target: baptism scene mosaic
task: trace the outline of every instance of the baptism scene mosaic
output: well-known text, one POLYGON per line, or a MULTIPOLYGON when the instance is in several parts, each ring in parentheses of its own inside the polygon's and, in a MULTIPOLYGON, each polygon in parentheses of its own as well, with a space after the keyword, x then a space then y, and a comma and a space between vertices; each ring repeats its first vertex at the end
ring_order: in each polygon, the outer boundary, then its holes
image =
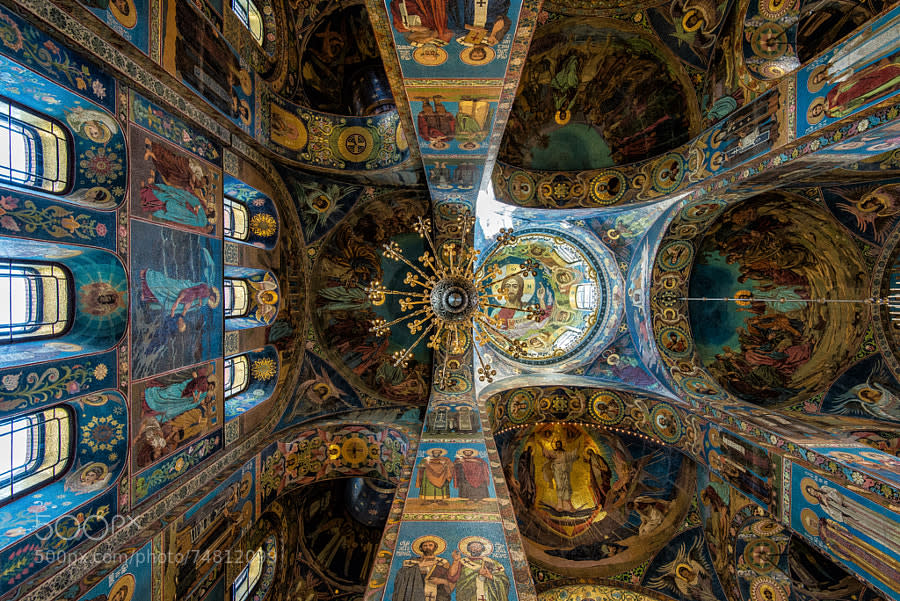
POLYGON ((890 0, 757 1, 407 0, 0 0, 0 478, 0 601, 900 601, 900 7, 890 0))

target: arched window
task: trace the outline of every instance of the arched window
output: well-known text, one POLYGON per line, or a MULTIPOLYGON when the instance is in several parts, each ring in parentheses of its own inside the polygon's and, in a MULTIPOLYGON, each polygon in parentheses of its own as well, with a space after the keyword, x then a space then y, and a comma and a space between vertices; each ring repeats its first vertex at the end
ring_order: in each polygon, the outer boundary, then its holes
POLYGON ((241 21, 248 29, 254 39, 258 44, 262 45, 264 31, 262 15, 256 4, 251 0, 232 0, 232 9, 241 21))
POLYGON ((238 355, 238 356, 227 358, 224 364, 224 387, 226 399, 236 396, 246 390, 250 381, 249 359, 244 355, 238 355))
POLYGON ((64 334, 71 323, 73 308, 71 301, 72 277, 65 268, 57 264, 3 259, 0 263, 0 344, 7 344, 27 339, 57 336, 64 334))
POLYGON ((67 468, 71 460, 73 419, 70 410, 62 406, 57 406, 39 412, 11 418, 0 421, 0 504, 4 504, 32 489, 59 477, 67 468))
POLYGON ((262 545, 255 551, 246 565, 235 580, 232 587, 232 597, 233 601, 246 601, 259 581, 262 571, 264 556, 262 545))
POLYGON ((224 287, 224 309, 226 318, 235 317, 242 317, 246 315, 249 309, 250 302, 248 285, 246 281, 239 279, 225 278, 223 283, 224 287))
POLYGON ((67 129, 56 121, 0 97, 0 180, 10 184, 36 189, 55 194, 63 194, 69 190, 69 149, 71 145, 70 135, 67 129))
POLYGON ((247 207, 240 201, 227 195, 224 198, 224 236, 239 240, 246 240, 249 236, 249 212, 247 207))

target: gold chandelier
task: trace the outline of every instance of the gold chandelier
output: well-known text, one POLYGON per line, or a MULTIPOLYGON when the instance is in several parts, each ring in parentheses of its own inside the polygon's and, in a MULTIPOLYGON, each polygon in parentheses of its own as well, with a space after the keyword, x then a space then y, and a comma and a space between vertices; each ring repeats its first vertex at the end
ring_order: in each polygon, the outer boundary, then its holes
MULTIPOLYGON (((394 240, 383 245, 384 255, 393 260, 401 261, 410 268, 403 281, 411 290, 403 291, 389 290, 380 281, 373 281, 365 290, 374 306, 384 305, 387 295, 403 296, 398 303, 403 315, 391 321, 380 318, 372 319, 369 331, 380 337, 389 334, 392 326, 405 322, 412 336, 419 335, 413 344, 393 353, 394 367, 406 367, 414 349, 428 335, 427 347, 442 352, 443 362, 438 378, 439 387, 446 388, 450 381, 448 370, 451 357, 462 355, 468 349, 466 332, 472 332, 478 344, 485 344, 490 338, 486 332, 490 332, 511 357, 520 358, 526 354, 526 343, 504 333, 503 322, 487 313, 493 309, 504 309, 524 313, 527 320, 540 321, 549 312, 536 304, 521 307, 509 304, 510 296, 499 287, 504 281, 521 274, 537 275, 541 265, 533 259, 527 259, 504 275, 501 267, 495 264, 485 268, 489 261, 500 248, 513 245, 517 241, 511 229, 501 228, 494 248, 477 269, 475 264, 481 252, 474 249, 469 241, 469 235, 475 219, 466 211, 458 215, 456 225, 460 239, 442 246, 442 257, 436 249, 431 236, 432 220, 419 217, 414 228, 420 237, 426 239, 429 246, 417 260, 418 266, 405 257, 400 246, 394 240)), ((474 345, 479 364, 477 371, 479 381, 491 383, 497 372, 484 359, 478 347, 474 345)))

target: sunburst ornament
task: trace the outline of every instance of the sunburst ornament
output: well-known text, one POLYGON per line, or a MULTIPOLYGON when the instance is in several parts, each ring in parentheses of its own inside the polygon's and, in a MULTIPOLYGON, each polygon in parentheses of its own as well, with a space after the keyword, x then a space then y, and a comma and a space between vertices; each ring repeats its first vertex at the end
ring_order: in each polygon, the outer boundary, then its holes
POLYGON ((252 232, 257 236, 265 238, 274 235, 277 229, 277 223, 274 217, 266 213, 257 213, 251 218, 249 226, 252 232))
POLYGON ((274 359, 270 358, 263 358, 252 361, 251 371, 253 378, 257 380, 266 381, 275 376, 277 371, 276 365, 274 359))
MULTIPOLYGON (((475 220, 469 212, 458 214, 457 223, 460 239, 442 246, 442 254, 437 253, 431 236, 432 220, 419 218, 414 230, 429 243, 427 248, 415 264, 406 258, 398 244, 392 241, 383 246, 385 257, 405 263, 412 271, 407 272, 403 282, 414 290, 398 291, 387 289, 382 282, 373 281, 365 290, 374 306, 384 305, 388 295, 402 296, 399 302, 402 315, 391 321, 380 318, 372 319, 370 331, 380 337, 389 335, 392 326, 405 322, 411 334, 419 336, 412 344, 393 354, 395 367, 406 367, 414 349, 428 336, 426 346, 443 354, 438 383, 443 388, 450 384, 450 357, 464 353, 467 349, 466 332, 474 332, 478 343, 483 344, 490 340, 501 345, 508 354, 515 358, 523 357, 527 351, 524 341, 510 337, 502 331, 502 323, 487 313, 491 307, 525 313, 528 319, 539 321, 546 316, 547 310, 536 304, 522 307, 509 304, 511 296, 503 292, 491 293, 501 282, 528 271, 534 277, 541 268, 538 262, 528 259, 505 274, 496 264, 485 270, 486 263, 500 248, 514 244, 516 239, 511 230, 501 228, 495 247, 477 269, 475 265, 480 253, 466 242, 475 220), (491 331, 490 339, 485 332, 491 331)), ((479 381, 491 383, 497 372, 484 359, 478 348, 474 345, 479 364, 477 371, 479 381)))

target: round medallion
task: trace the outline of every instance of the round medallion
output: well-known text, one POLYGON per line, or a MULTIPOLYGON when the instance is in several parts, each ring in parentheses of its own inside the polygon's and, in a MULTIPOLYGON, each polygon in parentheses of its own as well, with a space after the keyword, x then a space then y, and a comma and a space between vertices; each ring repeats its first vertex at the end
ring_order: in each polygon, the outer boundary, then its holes
POLYGON ((677 442, 680 438, 682 433, 682 424, 679 416, 672 407, 664 403, 660 403, 654 407, 651 411, 650 419, 653 430, 661 439, 669 443, 677 442))
POLYGON ((431 44, 427 44, 416 49, 413 53, 413 59, 418 63, 424 66, 437 66, 442 64, 447 60, 448 54, 444 49, 431 44))
POLYGON ((535 190, 535 184, 530 175, 525 172, 520 171, 512 174, 509 179, 508 187, 510 194, 517 202, 524 203, 530 200, 534 196, 535 190))
POLYGON ((457 322, 469 317, 478 305, 478 296, 473 284, 463 278, 447 278, 436 283, 432 290, 430 299, 433 311, 437 317, 446 321, 457 322))
POLYGON ((590 398, 589 405, 589 411, 592 417, 604 425, 615 425, 623 420, 625 413, 625 404, 622 398, 618 395, 608 392, 600 392, 595 394, 590 398))
POLYGON ((350 126, 341 131, 339 136, 337 145, 340 155, 346 160, 352 162, 362 162, 368 159, 374 149, 374 140, 370 131, 366 128, 358 126, 350 126))
POLYGON ((592 201, 601 206, 606 206, 614 204, 621 199, 627 188, 624 175, 617 171, 613 170, 608 170, 600 173, 591 178, 589 185, 590 196, 592 201))

